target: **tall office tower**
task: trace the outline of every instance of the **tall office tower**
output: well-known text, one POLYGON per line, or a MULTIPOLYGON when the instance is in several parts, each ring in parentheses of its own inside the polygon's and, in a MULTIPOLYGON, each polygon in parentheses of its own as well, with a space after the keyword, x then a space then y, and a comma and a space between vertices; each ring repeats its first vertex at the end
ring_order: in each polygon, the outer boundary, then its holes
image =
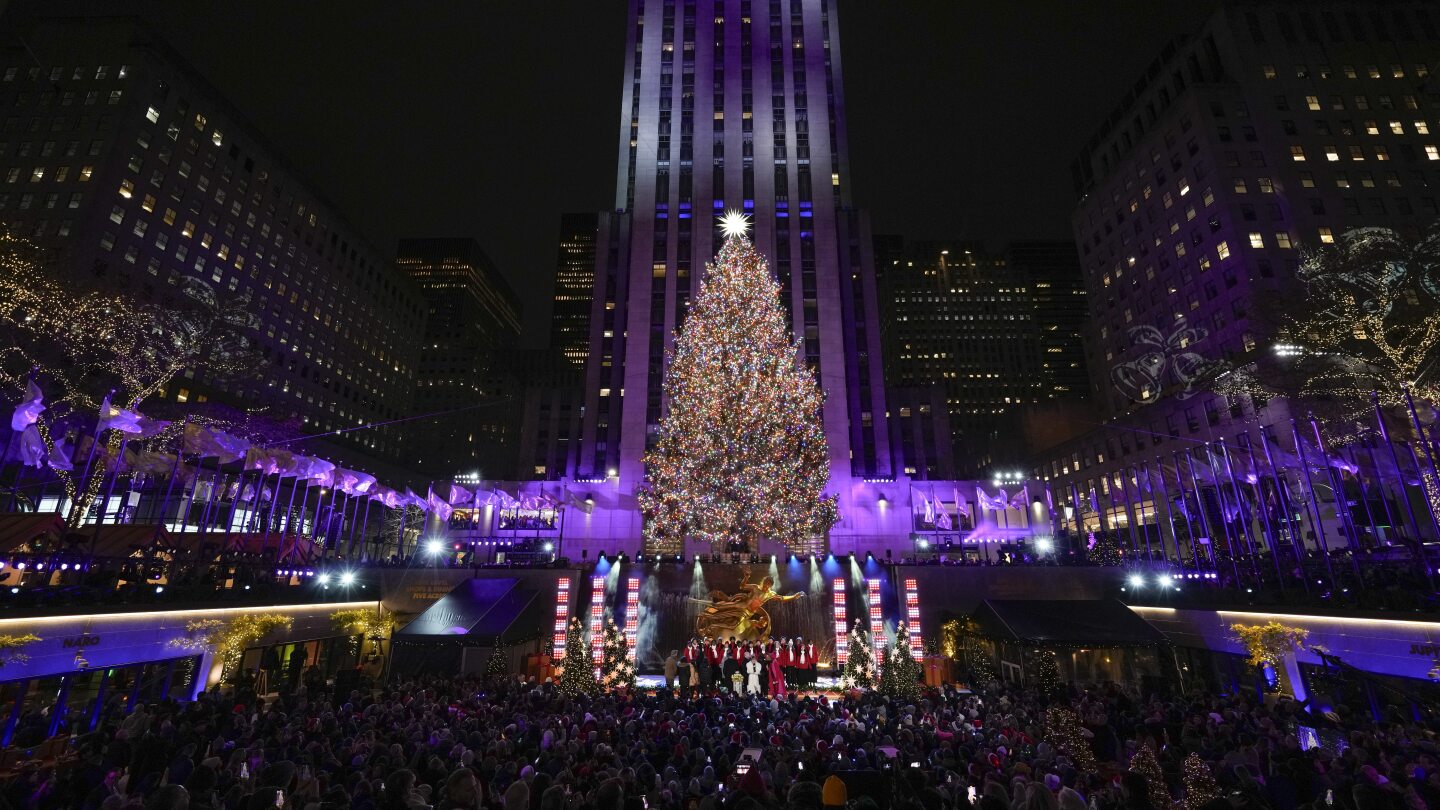
POLYGON ((1303 250, 1324 246, 1354 227, 1383 226, 1413 233, 1440 214, 1440 94, 1431 75, 1440 61, 1440 16, 1433 4, 1418 2, 1237 2, 1225 2, 1194 35, 1170 40, 1085 146, 1072 171, 1080 199, 1073 221, 1091 311, 1089 367, 1095 401, 1115 428, 1098 431, 1040 458, 1036 470, 1059 482, 1057 490, 1107 493, 1137 475, 1136 466, 1208 440, 1259 447, 1259 425, 1283 422, 1288 436, 1290 412, 1283 401, 1222 397, 1196 385, 1189 374, 1199 362, 1234 366, 1275 348, 1253 308, 1259 294, 1295 290, 1292 280, 1303 250))
POLYGON ((1008 245, 1004 252, 1006 264, 1015 275, 1026 280, 1031 301, 1042 385, 1039 395, 1042 402, 1072 401, 1087 398, 1089 387, 1083 337, 1089 316, 1084 282, 1075 245, 1068 241, 1017 241, 1008 245))
POLYGON ((561 218, 552 308, 550 346, 560 351, 579 369, 584 369, 590 348, 590 326, 595 279, 596 241, 599 215, 592 213, 566 213, 561 218))
POLYGON ((826 398, 823 417, 830 453, 832 490, 840 493, 843 516, 852 479, 892 476, 869 228, 866 217, 851 208, 838 23, 834 0, 630 0, 615 210, 601 216, 582 443, 575 466, 580 478, 618 477, 621 490, 628 493, 644 479, 642 456, 655 443, 666 404, 662 392, 666 353, 700 284, 704 267, 721 244, 715 217, 728 208, 751 215, 754 244, 769 259, 805 361, 816 371, 826 398))
POLYGON ((912 244, 878 272, 886 313, 884 323, 887 378, 895 386, 938 385, 943 388, 953 442, 956 472, 963 477, 991 473, 996 466, 1019 462, 1025 447, 1017 432, 1020 407, 1044 400, 1046 388, 1030 281, 1001 255, 988 254, 980 243, 967 242, 921 242, 912 244))
MULTIPOLYGON (((213 400, 302 421, 306 432, 335 431, 389 420, 409 414, 426 311, 419 291, 355 230, 225 99, 159 37, 130 18, 27 18, 11 15, 0 41, 0 221, 49 250, 74 283, 126 292, 146 301, 165 301, 182 282, 207 284, 220 296, 250 297, 258 325, 253 337, 266 363, 256 378, 224 383, 207 379, 202 369, 178 380, 165 396, 183 402, 213 400)), ((397 427, 385 426, 341 434, 327 440, 341 459, 374 469, 372 458, 403 465, 409 457, 397 427)))
POLYGON ((478 471, 490 477, 513 472, 519 403, 496 401, 512 393, 515 386, 505 381, 504 354, 514 350, 519 337, 521 321, 520 306, 515 295, 477 243, 471 238, 413 238, 400 240, 395 264, 419 286, 429 309, 416 382, 415 411, 438 416, 414 422, 412 432, 417 437, 416 466, 438 477, 478 471))

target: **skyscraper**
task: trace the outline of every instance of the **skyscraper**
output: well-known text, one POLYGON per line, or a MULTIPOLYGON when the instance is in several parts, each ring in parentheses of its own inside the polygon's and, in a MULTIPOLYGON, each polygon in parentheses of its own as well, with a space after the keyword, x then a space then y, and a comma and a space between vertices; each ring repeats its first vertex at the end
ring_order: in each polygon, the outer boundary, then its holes
POLYGON ((815 369, 826 397, 824 421, 830 454, 831 480, 845 509, 850 479, 893 476, 882 372, 871 241, 867 219, 851 207, 838 24, 834 0, 630 0, 615 207, 600 218, 584 423, 574 474, 580 478, 618 477, 621 492, 631 492, 644 478, 643 454, 653 445, 666 404, 662 392, 666 352, 701 281, 704 266, 720 245, 715 216, 730 208, 752 216, 754 243, 769 258, 805 362, 815 369))
POLYGON ((412 424, 410 432, 419 439, 415 451, 418 467, 439 477, 478 470, 487 474, 512 474, 517 433, 518 402, 481 405, 486 399, 496 399, 512 389, 498 367, 503 354, 514 349, 520 333, 520 307, 512 291, 477 243, 470 238, 411 238, 399 242, 396 263, 419 286, 428 306, 428 317, 420 359, 415 402, 417 414, 441 414, 412 424))
POLYGON ((1083 336, 1089 316, 1084 280, 1074 242, 1031 240, 1013 242, 1004 249, 1006 263, 1016 275, 1026 279, 1033 311, 1032 321, 1035 328, 1042 386, 1039 397, 1042 402, 1085 400, 1089 391, 1083 336))
POLYGON ((584 368, 590 349, 590 326, 594 286, 598 215, 594 213, 565 213, 561 218, 552 304, 550 346, 564 354, 579 370, 584 368))

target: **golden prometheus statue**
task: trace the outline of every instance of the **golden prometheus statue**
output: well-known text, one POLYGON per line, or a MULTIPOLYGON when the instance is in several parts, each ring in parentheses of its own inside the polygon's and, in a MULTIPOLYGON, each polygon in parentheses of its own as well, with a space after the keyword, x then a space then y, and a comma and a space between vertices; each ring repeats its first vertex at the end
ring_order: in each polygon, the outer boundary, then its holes
POLYGON ((732 637, 741 641, 763 642, 769 639, 772 627, 770 617, 763 605, 772 600, 789 601, 805 596, 804 591, 782 596, 774 590, 774 581, 767 575, 757 584, 749 583, 750 571, 746 569, 738 592, 729 595, 717 590, 710 591, 711 600, 691 599, 706 606, 696 619, 696 633, 702 638, 728 639, 732 637))

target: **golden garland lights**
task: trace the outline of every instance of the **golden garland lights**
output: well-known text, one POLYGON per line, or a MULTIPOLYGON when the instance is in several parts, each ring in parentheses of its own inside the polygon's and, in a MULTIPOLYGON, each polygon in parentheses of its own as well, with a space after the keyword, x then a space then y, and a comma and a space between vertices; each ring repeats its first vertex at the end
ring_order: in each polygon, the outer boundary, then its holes
POLYGON ((245 650, 267 634, 277 631, 288 631, 293 625, 293 617, 281 614, 264 613, 260 614, 243 614, 227 621, 212 619, 191 620, 186 626, 186 636, 169 641, 170 646, 194 652, 211 651, 222 666, 222 678, 232 679, 242 660, 245 650))
POLYGON ((28 633, 15 635, 8 634, 0 635, 0 666, 9 663, 25 663, 29 657, 19 650, 27 645, 42 641, 41 637, 28 633))
POLYGON ((677 337, 663 386, 669 408, 660 426, 660 442, 645 458, 650 484, 636 496, 645 519, 646 548, 651 553, 679 553, 687 536, 703 540, 719 551, 729 542, 774 538, 789 547, 800 547, 808 537, 827 532, 838 518, 835 499, 822 494, 829 475, 828 447, 822 424, 823 398, 813 372, 799 360, 800 349, 792 339, 780 301, 780 288, 771 275, 765 260, 745 234, 738 215, 726 216, 726 238, 677 337))
POLYGON ((1283 662, 1285 655, 1301 647, 1309 636, 1309 630, 1285 625, 1274 620, 1262 625, 1231 624, 1230 629, 1249 654, 1249 663, 1258 667, 1271 666, 1276 676, 1275 691, 1280 692, 1288 691, 1288 680, 1283 662))

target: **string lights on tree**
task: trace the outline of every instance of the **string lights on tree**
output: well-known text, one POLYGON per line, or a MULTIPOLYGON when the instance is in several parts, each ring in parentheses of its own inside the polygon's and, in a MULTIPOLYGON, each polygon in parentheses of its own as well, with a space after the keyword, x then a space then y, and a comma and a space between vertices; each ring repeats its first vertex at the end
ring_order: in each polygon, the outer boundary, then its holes
POLYGON ((604 688, 608 690, 626 689, 631 691, 635 687, 636 677, 635 667, 629 656, 629 647, 625 634, 613 619, 608 619, 605 626, 601 669, 604 688))
POLYGON ((1093 751, 1078 717, 1074 711, 1062 706, 1053 706, 1045 713, 1045 738, 1055 748, 1069 757, 1074 768, 1083 775, 1096 773, 1096 763, 1093 751))
POLYGON ((773 538, 792 548, 802 546, 807 538, 827 532, 837 519, 835 499, 822 493, 829 476, 828 447, 822 423, 823 398, 813 371, 801 363, 801 347, 792 339, 780 301, 780 289, 765 260, 746 235, 744 216, 734 212, 724 218, 725 240, 687 316, 670 355, 663 388, 668 409, 661 422, 659 442, 645 460, 649 473, 648 486, 638 494, 648 552, 679 553, 685 537, 695 537, 719 549, 734 541, 753 542, 763 537, 773 538))
POLYGON ((1219 786, 1209 765, 1196 753, 1190 753, 1182 762, 1182 781, 1185 795, 1180 803, 1183 810, 1197 810, 1222 796, 1219 786))
POLYGON ((842 686, 847 689, 869 690, 875 687, 875 667, 870 643, 858 618, 849 634, 847 646, 848 654, 842 676, 842 686))
POLYGON ((599 690, 599 684, 594 677, 589 648, 586 641, 584 628, 578 617, 572 619, 567 629, 565 643, 565 655, 562 662, 562 669, 558 685, 559 691, 566 696, 573 697, 596 694, 599 690))
POLYGON ((1144 778, 1148 788, 1150 806, 1162 810, 1170 808, 1173 803, 1166 785, 1164 774, 1154 751, 1149 744, 1142 744, 1130 759, 1129 770, 1138 774, 1144 778))

